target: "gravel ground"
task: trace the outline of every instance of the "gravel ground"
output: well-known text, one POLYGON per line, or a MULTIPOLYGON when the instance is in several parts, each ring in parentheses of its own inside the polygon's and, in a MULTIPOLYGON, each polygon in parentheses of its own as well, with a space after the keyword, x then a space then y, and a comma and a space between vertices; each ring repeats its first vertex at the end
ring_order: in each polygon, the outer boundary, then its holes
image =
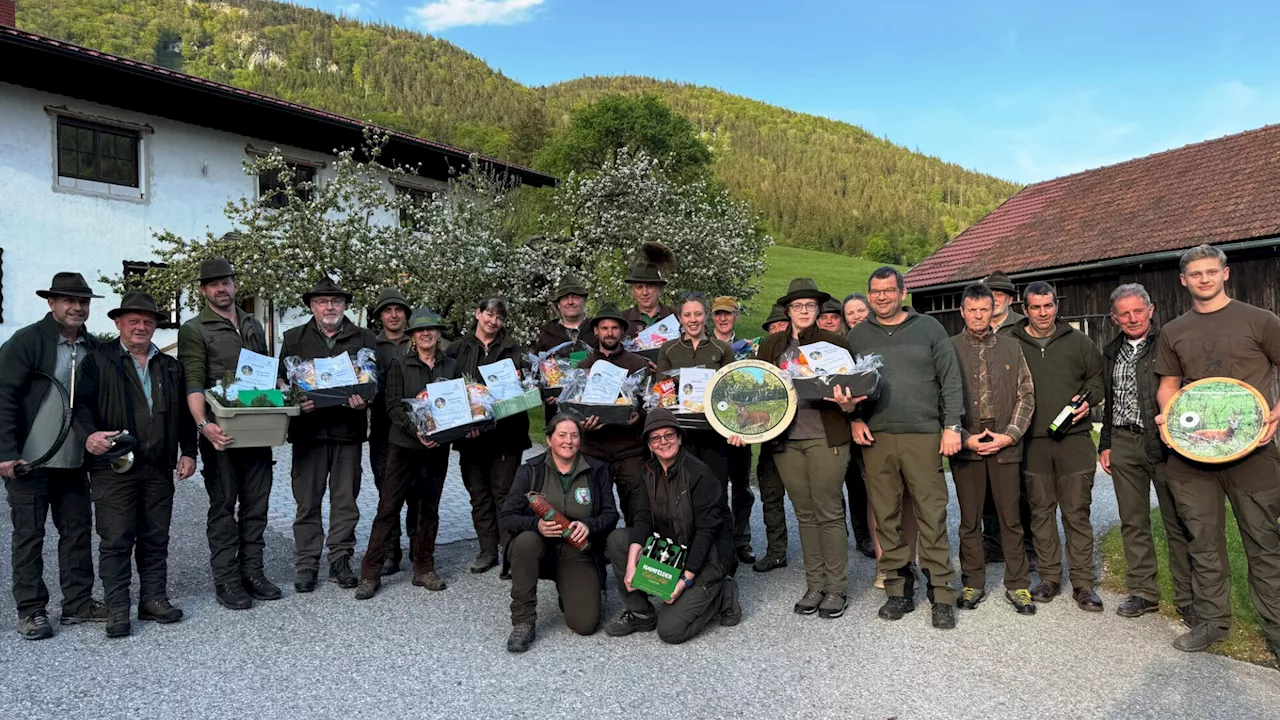
MULTIPOLYGON (((440 548, 438 564, 450 588, 436 595, 411 586, 406 572, 388 579, 376 599, 360 603, 331 583, 304 597, 293 594, 289 508, 278 502, 268 534, 268 573, 287 590, 284 599, 243 612, 222 610, 213 600, 204 533, 206 498, 198 481, 179 486, 172 529, 170 587, 173 601, 188 614, 177 626, 135 623, 133 637, 108 642, 99 626, 59 627, 55 639, 28 644, 10 630, 0 634, 0 717, 9 720, 32 718, 242 717, 251 718, 620 717, 638 707, 648 716, 771 718, 829 714, 873 718, 1273 718, 1280 703, 1280 676, 1275 671, 1209 655, 1185 655, 1169 647, 1181 627, 1156 615, 1127 621, 1111 613, 1119 598, 1104 593, 1108 612, 1088 615, 1061 598, 1032 617, 1016 616, 997 593, 975 611, 962 613, 956 631, 932 630, 926 604, 895 624, 874 617, 884 595, 871 587, 874 565, 855 553, 850 564, 850 609, 842 620, 795 616, 790 608, 804 587, 794 526, 789 567, 766 575, 740 572, 744 621, 736 628, 713 627, 683 646, 663 646, 652 633, 623 638, 573 636, 564 626, 549 583, 540 588, 539 638, 529 654, 514 657, 504 651, 509 626, 507 588, 494 571, 476 577, 465 572, 476 550, 474 540, 461 540, 440 548), (635 688, 659 675, 663 684, 646 693, 635 688)), ((1099 533, 1117 520, 1110 480, 1101 473, 1095 489, 1094 520, 1099 533)), ((0 520, 0 574, 8 575, 8 514, 0 520)), ((465 514, 465 494, 454 477, 445 502, 465 514)), ((621 610, 612 588, 605 601, 607 618, 621 610)), ((47 542, 47 577, 53 581, 54 542, 47 542)), ((360 549, 367 540, 367 516, 359 532, 360 549)), ((1000 568, 991 568, 992 585, 1000 578, 1000 568)), ((757 509, 755 532, 763 537, 757 509)))

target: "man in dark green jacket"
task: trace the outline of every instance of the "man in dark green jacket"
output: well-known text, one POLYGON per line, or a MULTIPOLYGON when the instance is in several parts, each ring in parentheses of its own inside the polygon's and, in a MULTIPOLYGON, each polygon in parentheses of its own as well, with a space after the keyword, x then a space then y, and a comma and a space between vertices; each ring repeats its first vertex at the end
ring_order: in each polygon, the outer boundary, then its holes
POLYGON ((885 589, 888 599, 878 614, 893 621, 914 610, 913 592, 915 576, 911 549, 900 530, 904 489, 910 493, 919 527, 919 561, 928 582, 933 626, 945 629, 955 626, 956 573, 951 563, 946 517, 949 496, 940 456, 952 456, 961 449, 961 419, 964 402, 960 368, 950 339, 938 321, 902 305, 906 292, 900 271, 886 265, 870 276, 868 297, 872 314, 848 333, 848 345, 857 355, 878 354, 883 358, 879 399, 864 404, 852 426, 854 441, 863 446, 867 485, 882 550, 878 568, 886 574, 885 589))
POLYGON ((207 303, 198 315, 182 325, 178 334, 178 359, 186 369, 186 403, 199 431, 204 483, 210 502, 207 531, 217 602, 230 609, 249 609, 255 600, 273 600, 281 597, 280 589, 266 578, 263 559, 273 464, 270 448, 233 448, 234 438, 228 437, 209 416, 203 391, 218 384, 227 372, 235 373, 241 349, 268 355, 266 332, 255 317, 236 306, 237 284, 233 267, 225 258, 214 258, 200 262, 198 279, 200 291, 207 303))
POLYGON ((92 537, 93 522, 88 481, 83 465, 84 436, 73 428, 44 467, 32 470, 26 466, 54 447, 67 410, 62 398, 44 374, 55 378, 71 393, 75 393, 73 378, 84 358, 99 345, 97 339, 85 329, 92 299, 99 298, 78 273, 65 272, 56 274, 49 289, 36 292, 48 302, 49 313, 38 322, 18 330, 0 349, 0 474, 4 479, 12 521, 12 591, 17 606, 19 635, 28 640, 46 639, 54 634, 45 608, 50 596, 43 579, 43 551, 46 522, 51 510, 59 534, 58 557, 62 594, 62 625, 106 620, 106 607, 91 596, 93 586, 92 537))
POLYGON ((1029 320, 1012 334, 1020 341, 1035 387, 1035 407, 1025 455, 1025 472, 1028 496, 1033 512, 1033 528, 1041 582, 1031 590, 1034 601, 1049 602, 1061 592, 1062 554, 1057 518, 1060 507, 1067 543, 1067 556, 1075 603, 1083 610, 1102 611, 1102 602, 1093 588, 1096 577, 1093 566, 1093 531, 1089 517, 1096 459, 1088 422, 1090 403, 1084 401, 1076 411, 1060 420, 1072 424, 1061 441, 1050 436, 1050 425, 1087 390, 1092 400, 1101 400, 1104 390, 1101 354, 1088 337, 1057 317, 1056 292, 1047 282, 1033 282, 1024 289, 1024 306, 1029 320))
MULTIPOLYGON (((394 288, 382 288, 370 317, 377 318, 381 327, 375 341, 377 358, 378 392, 370 409, 369 451, 375 486, 380 495, 383 491, 386 465, 390 444, 388 440, 390 429, 386 400, 387 381, 392 363, 406 354, 410 340, 406 327, 411 309, 408 301, 400 291, 394 288)), ((383 574, 393 574, 399 571, 403 552, 401 544, 400 518, 397 512, 389 540, 390 546, 383 563, 383 574)), ((405 519, 405 533, 411 537, 417 525, 418 511, 417 494, 406 496, 405 519)))
MULTIPOLYGON (((321 551, 327 540, 329 563, 329 580, 344 588, 354 588, 359 580, 351 564, 359 513, 356 501, 362 469, 362 447, 367 435, 366 401, 358 394, 353 394, 345 404, 317 410, 309 399, 301 403, 302 413, 290 421, 289 440, 292 445, 292 482, 297 511, 293 526, 296 550, 295 590, 309 593, 315 588, 321 551), (330 528, 326 539, 320 511, 327 486, 330 490, 330 528)), ((297 357, 302 360, 343 356, 353 360, 360 348, 375 349, 375 337, 371 331, 358 327, 343 314, 354 296, 340 288, 333 280, 325 276, 302 299, 314 314, 309 322, 284 333, 278 373, 282 384, 287 383, 286 358, 297 357)))

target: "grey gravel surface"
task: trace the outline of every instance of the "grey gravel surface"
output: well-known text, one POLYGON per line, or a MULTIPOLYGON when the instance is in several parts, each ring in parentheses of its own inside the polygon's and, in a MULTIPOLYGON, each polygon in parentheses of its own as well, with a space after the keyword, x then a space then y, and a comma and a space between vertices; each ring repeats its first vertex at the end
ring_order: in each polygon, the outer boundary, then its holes
MULTIPOLYGON (((738 628, 713 627, 683 646, 663 646, 653 633, 621 638, 573 636, 564 626, 549 582, 540 588, 539 636, 530 653, 513 657, 504 650, 509 626, 507 586, 494 571, 476 577, 465 571, 476 551, 474 540, 442 546, 438 565, 450 587, 437 594, 410 586, 407 572, 389 578, 376 598, 361 603, 328 582, 308 596, 292 592, 292 541, 287 527, 273 521, 268 533, 268 573, 287 590, 284 599, 241 612, 224 611, 213 600, 204 532, 205 495, 198 479, 179 486, 172 533, 170 587, 173 601, 188 613, 183 623, 169 626, 135 623, 133 637, 109 642, 99 624, 59 628, 54 640, 23 642, 9 627, 0 633, 0 719, 37 718, 581 718, 622 717, 741 718, 840 717, 863 718, 1259 718, 1280 716, 1280 672, 1209 655, 1184 655, 1169 647, 1181 627, 1156 615, 1128 621, 1111 613, 1119 598, 1104 593, 1108 613, 1088 614, 1061 597, 1032 617, 1016 616, 995 587, 1001 568, 991 567, 992 597, 975 611, 961 613, 957 630, 932 630, 927 603, 895 624, 875 618, 883 593, 872 589, 873 563, 854 553, 850 565, 850 608, 842 620, 795 616, 790 609, 804 587, 795 527, 789 567, 762 576, 744 568, 739 574, 745 618, 738 628), (661 677, 663 684, 651 691, 638 690, 638 683, 661 677)), ((1095 523, 1099 532, 1117 518, 1109 479, 1101 474, 1095 490, 1095 523)), ((0 521, 0 572, 8 578, 8 513, 0 521)), ((47 578, 54 583, 54 542, 46 543, 47 578)), ((606 601, 606 621, 621 610, 612 587, 606 601)), ((446 497, 466 498, 454 478, 446 497)), ((359 534, 360 550, 367 540, 367 518, 359 534)), ((763 537, 757 508, 755 532, 763 537)))

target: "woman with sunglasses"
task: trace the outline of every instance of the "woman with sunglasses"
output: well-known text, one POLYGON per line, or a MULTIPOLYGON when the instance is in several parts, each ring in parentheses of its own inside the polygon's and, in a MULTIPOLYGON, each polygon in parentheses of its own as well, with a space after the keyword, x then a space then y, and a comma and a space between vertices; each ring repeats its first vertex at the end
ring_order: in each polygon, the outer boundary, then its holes
POLYGON ((671 410, 657 409, 649 413, 642 432, 650 453, 637 502, 634 527, 615 529, 608 538, 608 552, 625 608, 620 617, 606 626, 606 634, 615 637, 657 630, 660 640, 674 645, 689 640, 716 616, 723 627, 737 625, 741 618, 737 587, 733 577, 737 563, 732 550, 732 532, 721 482, 707 466, 683 448, 683 432, 671 410), (659 613, 644 593, 631 588, 637 561, 646 540, 656 535, 687 547, 687 557, 676 590, 659 613))

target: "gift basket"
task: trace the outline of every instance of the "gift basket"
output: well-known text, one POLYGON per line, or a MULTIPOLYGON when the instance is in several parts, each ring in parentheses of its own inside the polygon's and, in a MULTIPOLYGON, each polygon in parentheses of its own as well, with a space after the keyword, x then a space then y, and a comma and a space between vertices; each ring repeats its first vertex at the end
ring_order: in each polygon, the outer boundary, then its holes
POLYGON ((402 400, 408 407, 409 413, 420 434, 427 440, 442 444, 464 438, 473 431, 483 432, 492 429, 495 425, 494 401, 486 386, 480 383, 457 379, 428 384, 416 397, 402 400))
POLYGON ((614 393, 614 388, 596 378, 591 378, 586 370, 577 369, 562 388, 558 401, 561 410, 574 413, 584 418, 597 417, 600 423, 612 425, 626 425, 637 408, 640 395, 649 373, 643 368, 624 377, 619 388, 614 393), (615 397, 612 403, 599 402, 610 396, 615 397), (593 382, 605 388, 593 386, 593 382))
POLYGON ((755 338, 735 340, 731 345, 736 360, 750 359, 755 357, 761 338, 756 336, 755 338))
POLYGON ((571 372, 575 370, 579 361, 572 360, 567 351, 575 345, 575 341, 568 341, 540 353, 530 353, 525 356, 529 366, 532 370, 543 399, 559 397, 562 386, 571 372))
POLYGON ((703 402, 705 383, 714 374, 714 370, 698 367, 667 370, 665 378, 653 382, 642 394, 643 406, 647 412, 656 408, 665 408, 672 411, 680 427, 689 430, 710 430, 711 426, 705 415, 705 409, 703 402))
POLYGON ((321 408, 346 405, 352 395, 359 395, 367 402, 373 400, 377 390, 377 363, 375 350, 361 347, 353 357, 348 353, 332 357, 303 360, 297 356, 285 357, 286 375, 292 385, 305 392, 316 408, 321 408), (341 362, 345 358, 347 363, 341 362))
POLYGON ((845 349, 826 343, 815 343, 803 346, 795 359, 783 362, 779 366, 791 380, 799 400, 814 402, 834 397, 834 387, 840 387, 853 397, 865 396, 871 401, 879 396, 880 369, 883 363, 880 354, 870 354, 853 359, 845 349))
POLYGON ((623 347, 629 351, 641 355, 652 362, 656 362, 660 348, 667 342, 680 337, 680 325, 674 313, 642 329, 633 337, 624 339, 623 347))

